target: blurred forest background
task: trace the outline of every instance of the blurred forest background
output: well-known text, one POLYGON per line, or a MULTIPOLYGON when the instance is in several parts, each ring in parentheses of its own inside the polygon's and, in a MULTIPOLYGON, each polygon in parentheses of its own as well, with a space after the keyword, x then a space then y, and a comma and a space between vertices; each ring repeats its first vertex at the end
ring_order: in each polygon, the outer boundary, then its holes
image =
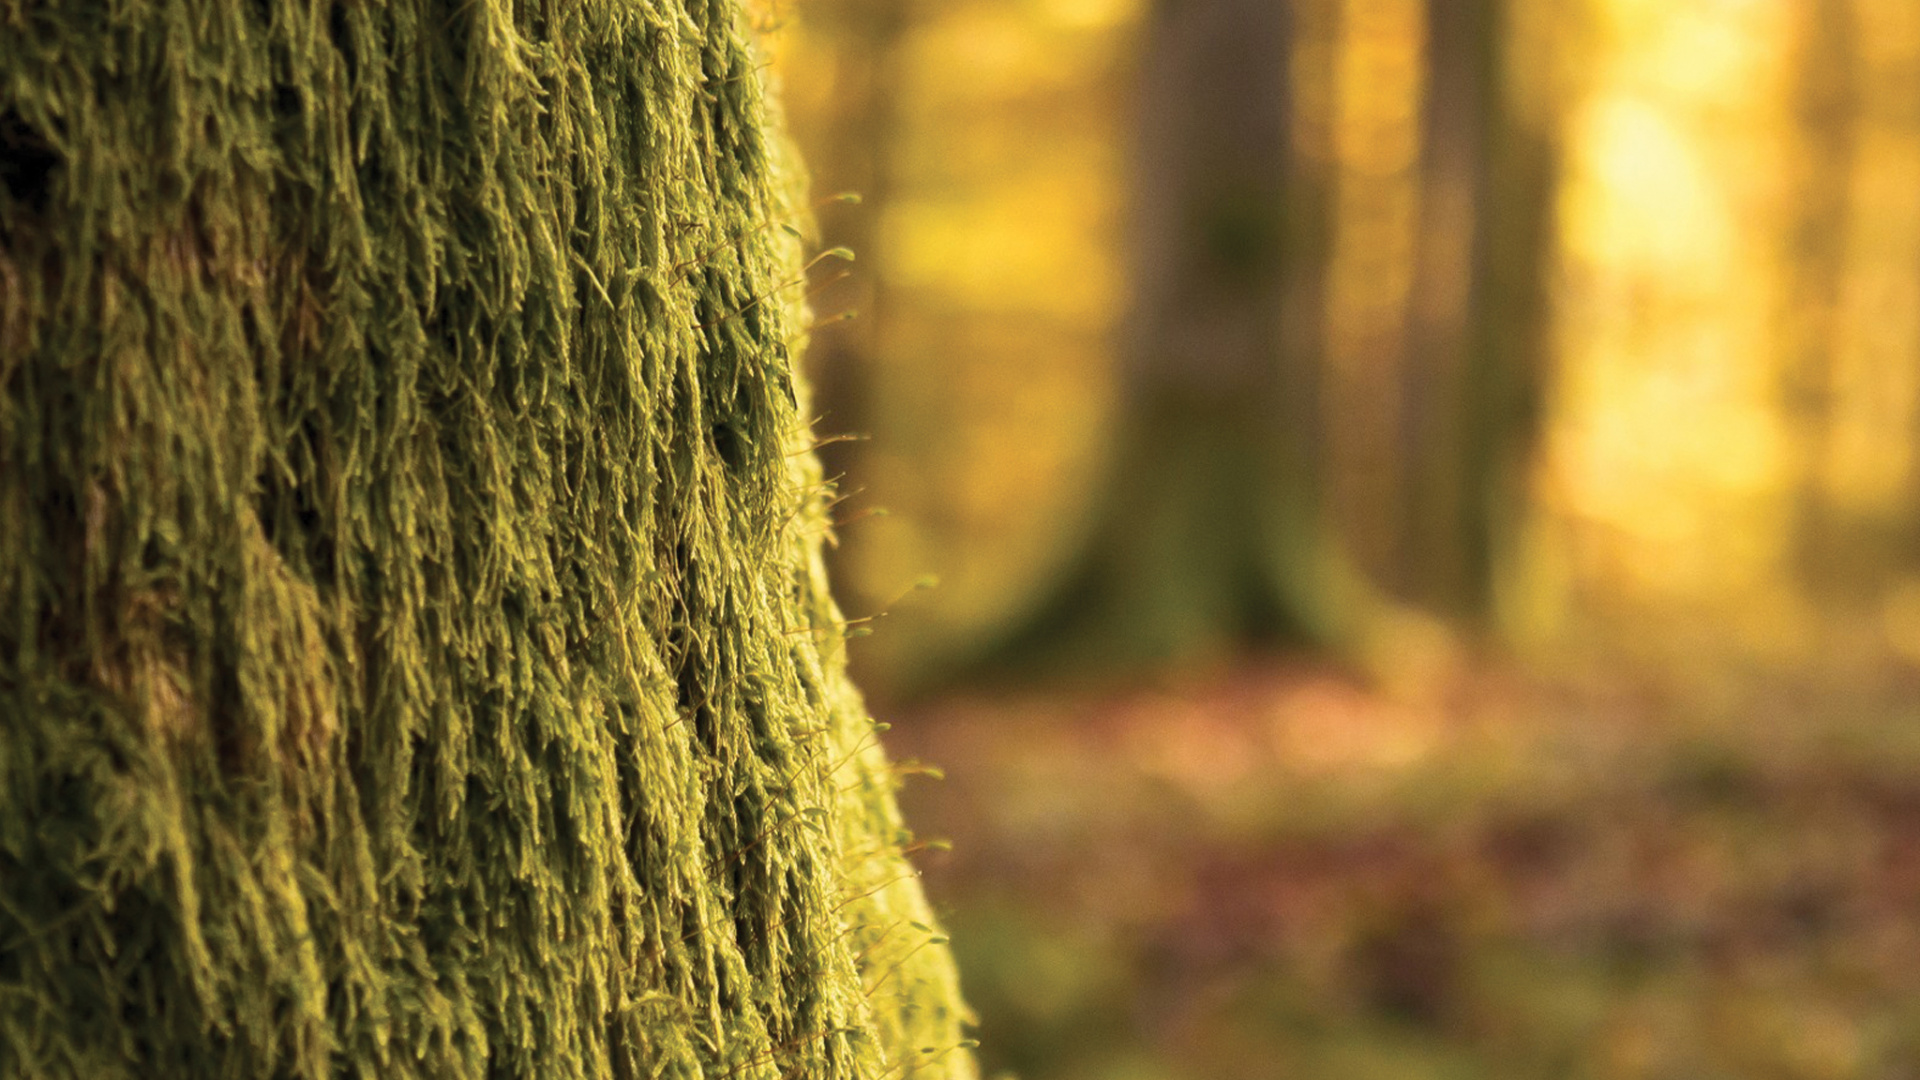
POLYGON ((762 0, 792 121, 814 174, 819 245, 858 254, 815 267, 810 363, 842 520, 835 570, 861 680, 889 720, 895 757, 939 762, 947 779, 907 783, 908 817, 953 847, 923 857, 981 1016, 985 1063, 1031 1080, 1281 1077, 1917 1078, 1920 1070, 1920 6, 1909 0, 762 0))

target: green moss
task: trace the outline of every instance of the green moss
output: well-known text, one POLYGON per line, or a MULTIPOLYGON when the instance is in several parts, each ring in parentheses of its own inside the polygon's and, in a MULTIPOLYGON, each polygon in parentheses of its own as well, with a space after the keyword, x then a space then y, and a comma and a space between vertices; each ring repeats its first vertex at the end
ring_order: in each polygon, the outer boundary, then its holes
POLYGON ((788 344, 798 331, 784 171, 733 0, 189 3, 0 0, 0 617, 0 1076, 970 1077, 950 963, 903 858, 889 770, 843 669, 840 626, 818 568, 825 516, 788 344))

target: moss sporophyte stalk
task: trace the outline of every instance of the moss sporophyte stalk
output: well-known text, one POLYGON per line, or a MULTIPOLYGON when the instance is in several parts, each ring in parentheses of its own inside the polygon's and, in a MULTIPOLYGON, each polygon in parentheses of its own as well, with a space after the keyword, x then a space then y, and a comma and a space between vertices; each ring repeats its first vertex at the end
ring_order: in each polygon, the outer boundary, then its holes
POLYGON ((818 561, 827 500, 789 344, 804 324, 799 239, 781 227, 802 204, 733 0, 199 4, 181 0, 46 5, 0 0, 0 745, 0 1077, 972 1077, 950 959, 903 854, 891 772, 843 669, 842 630, 818 561))

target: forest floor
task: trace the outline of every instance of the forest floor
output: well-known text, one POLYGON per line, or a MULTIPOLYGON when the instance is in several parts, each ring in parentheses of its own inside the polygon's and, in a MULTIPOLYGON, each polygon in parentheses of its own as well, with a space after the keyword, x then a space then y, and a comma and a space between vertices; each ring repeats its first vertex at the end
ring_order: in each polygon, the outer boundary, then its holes
POLYGON ((919 834, 952 842, 920 860, 959 951, 988 1067, 1030 1080, 1549 1078, 1644 1080, 1920 1078, 1920 676, 1898 665, 1842 677, 1752 672, 1706 683, 1694 676, 1529 676, 1495 668, 1458 673, 1416 692, 1386 693, 1339 672, 1299 662, 1259 660, 1154 688, 970 695, 899 712, 888 741, 895 757, 938 763, 945 780, 911 779, 902 798, 919 834))

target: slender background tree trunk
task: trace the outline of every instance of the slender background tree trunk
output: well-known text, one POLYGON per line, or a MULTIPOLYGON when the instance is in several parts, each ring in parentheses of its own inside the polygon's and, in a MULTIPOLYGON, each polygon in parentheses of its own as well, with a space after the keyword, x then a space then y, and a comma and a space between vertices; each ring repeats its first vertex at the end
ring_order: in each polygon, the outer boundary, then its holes
POLYGON ((1118 346, 1121 368, 1117 443, 1089 542, 1074 570, 1000 653, 1018 663, 1053 655, 1072 665, 1181 660, 1259 642, 1311 643, 1329 633, 1319 574, 1317 334, 1287 333, 1282 319, 1290 312, 1318 326, 1325 176, 1308 170, 1293 143, 1296 5, 1265 0, 1161 0, 1147 18, 1142 39, 1132 235, 1134 297, 1118 346))
MULTIPOLYGON (((829 243, 851 249, 862 261, 850 271, 839 261, 824 261, 815 272, 823 319, 836 321, 809 340, 808 359, 822 431, 840 439, 820 449, 830 478, 862 475, 861 450, 873 427, 873 385, 881 323, 887 311, 884 260, 876 259, 881 239, 880 224, 893 189, 892 157, 898 144, 904 38, 914 18, 914 0, 851 0, 810 14, 820 34, 836 43, 835 104, 819 126, 810 163, 815 192, 824 201, 818 211, 819 232, 829 243)), ((856 495, 842 485, 841 495, 856 495)))
POLYGON ((1857 17, 1851 0, 1812 0, 1801 6, 1803 26, 1791 90, 1796 177, 1788 207, 1782 412, 1793 441, 1797 475, 1793 481, 1795 559, 1802 578, 1820 590, 1830 589, 1848 574, 1850 539, 1837 517, 1827 485, 1835 424, 1837 352, 1841 345, 1842 302, 1848 264, 1861 96, 1857 17))
POLYGON ((1395 589, 1408 599, 1470 626, 1488 627, 1496 616, 1496 568, 1507 561, 1525 504, 1525 473, 1531 457, 1545 373, 1546 291, 1553 239, 1554 152, 1544 132, 1531 129, 1516 116, 1511 97, 1506 5, 1502 0, 1430 0, 1423 128, 1421 225, 1404 365, 1401 472, 1406 479, 1395 589))

